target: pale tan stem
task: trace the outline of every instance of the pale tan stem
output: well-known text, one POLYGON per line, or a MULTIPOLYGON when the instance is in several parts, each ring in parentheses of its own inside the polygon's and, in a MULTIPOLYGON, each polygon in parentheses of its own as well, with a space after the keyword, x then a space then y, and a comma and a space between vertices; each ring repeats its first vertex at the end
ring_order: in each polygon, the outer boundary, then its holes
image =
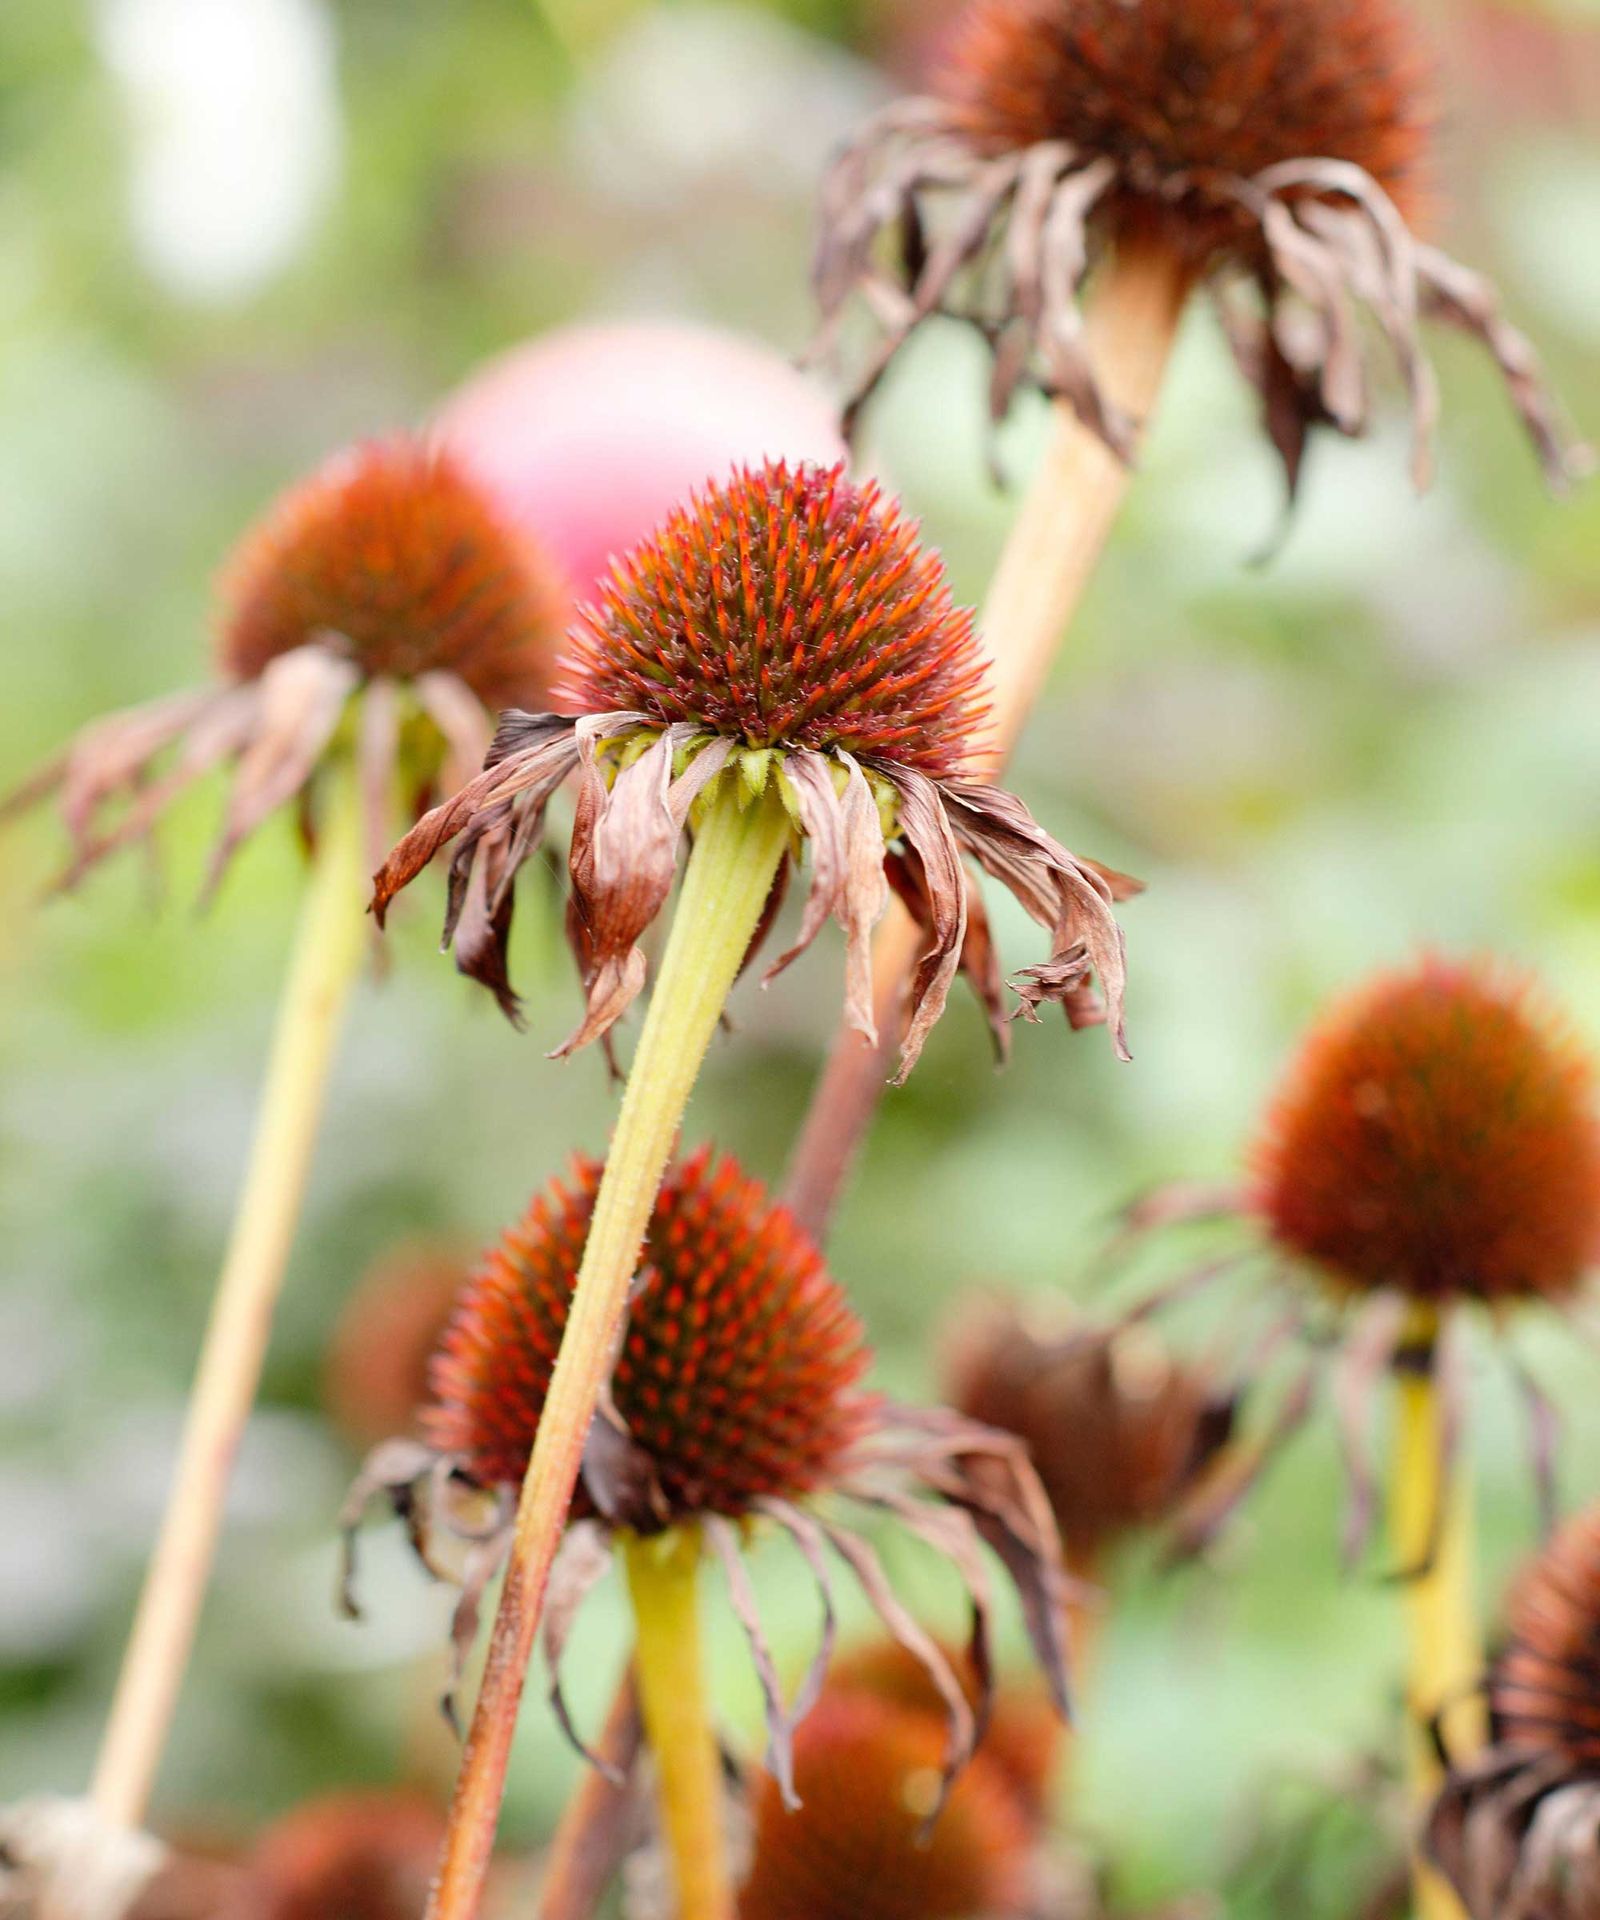
POLYGON ((670 1862, 676 1898, 675 1920, 732 1920, 733 1899, 724 1816, 721 1763, 706 1691, 699 1611, 700 1532, 689 1526, 652 1539, 625 1535, 620 1542, 635 1619, 635 1669, 642 1717, 654 1767, 661 1836, 670 1862))
POLYGON ((353 774, 343 769, 323 826, 277 1022, 248 1170, 201 1352, 172 1489, 138 1607, 92 1784, 93 1802, 106 1821, 130 1828, 142 1824, 168 1735, 215 1557, 233 1465, 252 1408, 302 1202, 342 1016, 363 955, 366 889, 357 790, 353 774))
MULTIPOLYGON (((991 779, 1001 772, 1044 683, 1108 540, 1136 470, 1122 462, 1064 406, 1057 407, 1052 437, 1003 550, 979 623, 992 657, 990 733, 974 777, 991 779)), ((837 1034, 793 1155, 783 1198, 801 1223, 818 1240, 824 1237, 886 1081, 900 1025, 900 1000, 924 939, 908 913, 896 903, 880 928, 874 946, 874 995, 880 1046, 869 1047, 848 1027, 837 1034)), ((1188 268, 1167 249, 1139 246, 1108 261, 1095 287, 1086 324, 1092 361, 1110 400, 1142 426, 1154 411, 1191 284, 1188 268)))
POLYGON ((519 1503, 514 1540, 451 1814, 444 1855, 428 1909, 429 1920, 475 1920, 491 1858, 521 1695, 555 1553, 562 1535, 593 1417, 610 1374, 643 1236, 698 1073, 788 847, 790 821, 773 787, 741 810, 730 777, 700 823, 613 1135, 567 1320, 519 1503))
MULTIPOLYGON (((1474 1604, 1472 1501, 1466 1476, 1450 1470, 1446 1452, 1446 1413, 1434 1366, 1439 1316, 1431 1309, 1418 1309, 1401 1344, 1390 1515, 1392 1543, 1402 1584, 1407 1640, 1407 1771, 1419 1829, 1442 1779, 1434 1735, 1436 1721, 1444 1725, 1452 1752, 1466 1754, 1486 1737, 1485 1715, 1477 1687, 1485 1661, 1474 1604)), ((1414 1920, 1464 1920, 1464 1909, 1445 1881, 1419 1855, 1413 1856, 1414 1920)))

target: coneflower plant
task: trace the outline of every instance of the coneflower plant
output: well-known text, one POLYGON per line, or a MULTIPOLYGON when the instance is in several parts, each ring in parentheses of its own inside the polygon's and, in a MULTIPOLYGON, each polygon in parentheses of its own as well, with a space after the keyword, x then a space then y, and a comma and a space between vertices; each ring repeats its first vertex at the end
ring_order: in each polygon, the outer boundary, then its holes
POLYGON ((1600 1910, 1600 1675, 1595 1656, 1600 1640, 1600 1508, 1590 1507, 1564 1527, 1520 1580, 1509 1605, 1505 1642, 1491 1668, 1487 1690, 1492 1745, 1452 1769, 1429 1818, 1428 1849, 1455 1887, 1473 1920, 1583 1920, 1600 1910))
MULTIPOLYGON (((1587 457, 1566 440, 1528 341, 1505 321, 1491 287, 1415 235, 1428 214, 1432 109, 1425 65, 1399 0, 975 0, 957 17, 931 95, 892 103, 840 156, 825 186, 816 274, 826 352, 840 344, 860 310, 878 339, 851 388, 850 423, 917 328, 939 316, 973 325, 992 346, 991 410, 1003 418, 1023 385, 1039 386, 1056 404, 1057 428, 1003 552, 982 619, 996 659, 994 726, 986 776, 998 775, 1111 531, 1190 295, 1209 288, 1294 490, 1312 428, 1361 433, 1370 414, 1363 322, 1376 322, 1411 393, 1418 482, 1428 475, 1438 393, 1417 329, 1426 316, 1477 334, 1499 362, 1553 484, 1581 471, 1587 457)), ((883 1076, 841 1033, 796 1155, 785 1195, 809 1229, 822 1234, 877 1099, 883 1076)), ((898 921, 879 943, 879 1004, 891 1004, 912 964, 911 929, 898 921)))
POLYGON ((508 902, 517 870, 537 846, 549 797, 574 769, 581 775, 570 854, 569 932, 587 992, 584 1017, 559 1054, 606 1035, 646 982, 640 936, 666 903, 687 828, 694 844, 629 1077, 521 1502, 518 1533, 462 1773, 450 1852, 433 1911, 465 1917, 492 1840, 520 1690, 550 1572, 625 1312, 639 1247, 693 1085, 733 984, 771 918, 789 870, 809 845, 812 876, 797 937, 767 977, 806 949, 832 913, 846 932, 846 1015, 873 1041, 869 936, 894 878, 926 931, 901 1046, 901 1077, 910 1070, 959 970, 975 966, 994 1019, 1001 1018, 980 905, 964 856, 1005 884, 1050 937, 1050 953, 1031 978, 1079 1026, 1105 1021, 1122 1052, 1123 943, 1111 906, 1130 883, 1060 847, 1011 794, 962 778, 983 721, 984 660, 970 615, 953 606, 941 562, 875 487, 852 485, 841 471, 770 464, 711 487, 619 566, 614 581, 573 632, 560 697, 569 714, 508 714, 478 780, 417 824, 376 877, 378 911, 452 839, 451 899, 484 885, 491 918, 508 902))
POLYGON ((328 1346, 322 1380, 322 1401, 332 1423, 344 1439, 360 1453, 404 1431, 425 1399, 432 1356, 470 1270, 470 1256, 447 1242, 418 1239, 390 1248, 367 1269, 338 1316, 328 1346))
MULTIPOLYGON (((180 794, 212 770, 231 768, 231 782, 208 883, 214 887, 243 841, 277 810, 295 809, 312 843, 312 867, 258 1113, 255 1140, 205 1338, 169 1505, 147 1578, 94 1781, 95 1801, 109 1821, 136 1827, 150 1795, 214 1555, 232 1460, 252 1403, 295 1228, 343 1009, 363 953, 363 871, 418 804, 464 780, 480 763, 494 708, 540 696, 567 609, 541 551, 493 508, 450 458, 415 440, 397 437, 343 454, 285 496, 245 541, 223 577, 212 684, 95 723, 15 798, 13 806, 58 794, 72 853, 61 884, 72 885, 116 850, 145 838, 180 794)), ((458 959, 510 1004, 500 966, 505 904, 493 929, 481 891, 464 904, 458 959)))
POLYGON ((1233 1436, 1236 1394, 1213 1381, 1204 1369, 1179 1361, 1147 1322, 1098 1324, 1084 1317, 1026 1315, 1018 1304, 995 1295, 962 1312, 946 1341, 944 1385, 947 1402, 982 1423, 1014 1433, 1024 1442, 1049 1499, 1072 1571, 1084 1582, 1096 1578, 1105 1554, 1128 1535, 1170 1524, 1181 1530, 1185 1509, 1202 1500, 1233 1436))
POLYGON ((941 1789, 941 1732, 935 1720, 854 1685, 829 1685, 796 1737, 794 1778, 801 1805, 792 1810, 775 1776, 758 1777, 751 1796, 751 1865, 738 1900, 738 1920, 997 1920, 1035 1911, 1036 1834, 1001 1768, 981 1752, 958 1780, 936 1822, 928 1823, 941 1789))
MULTIPOLYGON (((1458 1387, 1459 1316, 1470 1307, 1487 1314, 1526 1398, 1542 1509, 1553 1512, 1553 1413, 1510 1343, 1512 1318, 1529 1307, 1573 1313, 1600 1243, 1600 1129, 1591 1059, 1531 981, 1500 965, 1431 959, 1370 982, 1335 1007, 1305 1043, 1262 1129, 1240 1210, 1254 1226, 1251 1251, 1204 1267, 1180 1289, 1250 1260, 1265 1266, 1267 1320, 1250 1360, 1262 1372, 1298 1331, 1315 1343, 1274 1424, 1280 1435, 1305 1416, 1320 1365, 1315 1349, 1341 1342, 1334 1390, 1352 1497, 1345 1538, 1352 1559, 1364 1550, 1377 1497, 1368 1444, 1371 1390, 1386 1370, 1396 1381, 1389 1525, 1409 1621, 1413 1770, 1419 1793, 1431 1794, 1437 1780, 1432 1724, 1438 1715, 1463 1745, 1476 1736, 1472 1688, 1482 1665, 1471 1578, 1471 1503, 1456 1460, 1465 1420, 1458 1387)), ((1425 1916, 1454 1909, 1445 1891, 1424 1874, 1418 1908, 1425 1916)))
MULTIPOLYGON (((699 1565, 707 1552, 720 1563, 764 1690, 772 1771, 787 1802, 795 1801, 793 1732, 812 1707, 833 1646, 835 1614, 828 1553, 844 1561, 887 1630, 912 1656, 944 1709, 928 1815, 971 1756, 988 1709, 993 1670, 986 1542, 1012 1576, 1053 1697, 1065 1711, 1064 1582, 1048 1507, 1019 1442, 954 1413, 900 1408, 860 1385, 870 1359, 860 1327, 814 1246, 732 1161, 701 1151, 668 1174, 650 1220, 627 1324, 609 1367, 606 1398, 584 1445, 581 1476, 552 1574, 543 1639, 557 1719, 573 1732, 562 1694, 562 1656, 583 1598, 616 1558, 622 1561, 634 1613, 633 1668, 682 1920, 729 1914, 732 1906, 718 1752, 704 1686, 698 1612, 699 1565), (819 1586, 823 1626, 816 1661, 789 1704, 784 1700, 741 1552, 759 1527, 786 1534, 819 1586), (897 1597, 872 1546, 851 1522, 851 1511, 888 1517, 943 1554, 971 1597, 973 1685, 897 1597)), ((550 1185, 475 1271, 437 1354, 421 1444, 400 1439, 374 1452, 345 1516, 352 1532, 375 1492, 390 1492, 426 1564, 456 1573, 462 1588, 453 1629, 452 1690, 476 1631, 482 1593, 512 1548, 518 1487, 554 1407, 552 1380, 576 1303, 579 1269, 603 1182, 599 1164, 578 1160, 569 1182, 550 1185)))

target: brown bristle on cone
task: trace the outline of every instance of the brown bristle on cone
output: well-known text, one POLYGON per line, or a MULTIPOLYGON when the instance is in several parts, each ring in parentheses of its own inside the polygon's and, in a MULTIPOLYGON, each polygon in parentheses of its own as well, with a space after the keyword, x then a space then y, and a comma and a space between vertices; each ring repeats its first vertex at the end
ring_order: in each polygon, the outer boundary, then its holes
POLYGON ((1336 1282, 1357 1289, 1393 1288, 1422 1302, 1571 1297, 1600 1244, 1600 1142, 1592 1061, 1527 980, 1483 963, 1454 964, 1430 957, 1410 970, 1380 977, 1335 1007, 1305 1044, 1271 1112, 1254 1157, 1254 1202, 1279 1247, 1319 1264, 1336 1282))
MULTIPOLYGON (((671 1171, 656 1201, 612 1387, 613 1402, 633 1444, 647 1458, 672 1520, 712 1513, 737 1519, 762 1497, 799 1498, 823 1485, 869 1419, 869 1405, 854 1390, 869 1361, 861 1328, 813 1244, 733 1161, 703 1150, 671 1171)), ((433 1401, 422 1421, 428 1439, 485 1486, 521 1483, 563 1333, 602 1168, 580 1158, 569 1185, 553 1182, 483 1262, 469 1283, 432 1365, 433 1401)))
POLYGON ((1002 1301, 986 1301, 963 1317, 947 1345, 946 1384, 949 1402, 983 1423, 1014 1433, 1025 1442, 1052 1506, 1070 1559, 1084 1568, 1115 1538, 1168 1517, 1228 1437, 1215 1397, 1200 1375, 1177 1364, 1149 1326, 1066 1328, 1058 1337, 1040 1338, 1015 1308, 1002 1301))
POLYGON ((942 562, 874 484, 854 485, 842 469, 769 463, 708 488, 625 560, 571 635, 560 696, 582 713, 637 709, 658 724, 689 722, 754 748, 783 747, 882 755, 937 779, 958 774, 976 744, 986 667, 969 612, 954 607, 942 562))
POLYGON ((962 1772, 930 1832, 925 1825, 939 1794, 944 1737, 938 1720, 859 1693, 828 1689, 797 1731, 794 1758, 799 1810, 788 1811, 774 1780, 761 1776, 752 1795, 753 1861, 739 1900, 739 1920, 962 1920, 1019 1913, 1029 1892, 1030 1831, 1009 1784, 981 1755, 962 1772))
POLYGON ((490 710, 542 702, 570 604, 557 564, 528 534, 511 524, 452 456, 423 440, 400 436, 347 450, 281 497, 243 541, 221 578, 218 642, 221 665, 232 679, 255 679, 274 658, 313 641, 349 654, 366 675, 413 680, 434 670, 457 674, 490 710))
POLYGON ((1509 1607, 1507 1645, 1490 1673, 1490 1702, 1497 1741, 1508 1747, 1561 1757, 1577 1768, 1600 1771, 1600 1506, 1592 1506, 1564 1527, 1520 1579, 1509 1607))
POLYGON ((414 1428, 428 1391, 430 1362, 463 1287, 471 1262, 447 1246, 421 1242, 396 1248, 373 1265, 343 1307, 329 1343, 322 1395, 332 1420, 356 1448, 363 1450, 414 1428))
POLYGON ((1371 175, 1408 214, 1416 213, 1432 125, 1427 76, 1409 20, 1392 0, 1097 0, 974 0, 957 27, 937 86, 970 139, 1001 151, 1060 141, 1087 156, 1107 156, 1119 166, 1122 219, 1154 216, 1169 234, 1208 251, 1228 238, 1226 219, 1206 190, 1212 178, 1248 179, 1275 165, 1314 158, 1354 163, 1371 175))
POLYGON ((444 1832, 442 1814, 424 1797, 404 1793, 372 1791, 333 1794, 304 1804, 268 1828, 258 1842, 251 1861, 251 1920, 421 1920, 444 1832))
MULTIPOLYGON (((1003 1684, 992 1700, 977 1752, 1005 1777, 1029 1821, 1042 1822, 1048 1808, 1052 1784, 1062 1747, 1063 1722, 1044 1691, 1003 1684)), ((836 1660, 830 1670, 828 1686, 842 1693, 860 1693, 933 1718, 942 1729, 948 1710, 922 1662, 913 1652, 890 1638, 863 1642, 836 1660)), ((962 1685, 970 1705, 977 1710, 983 1693, 970 1655, 948 1645, 940 1648, 962 1685)))

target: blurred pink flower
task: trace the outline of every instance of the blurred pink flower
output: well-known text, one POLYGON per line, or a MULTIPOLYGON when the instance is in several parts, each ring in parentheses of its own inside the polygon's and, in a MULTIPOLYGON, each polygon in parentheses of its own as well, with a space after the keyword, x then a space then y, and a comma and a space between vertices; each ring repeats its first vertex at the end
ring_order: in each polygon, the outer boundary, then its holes
POLYGON ((688 493, 739 464, 775 459, 831 465, 845 457, 831 401, 773 349, 734 333, 679 322, 633 322, 563 329, 498 356, 445 403, 436 423, 445 440, 497 495, 503 508, 535 527, 564 563, 579 598, 589 598, 613 554, 620 555, 654 530, 688 493))

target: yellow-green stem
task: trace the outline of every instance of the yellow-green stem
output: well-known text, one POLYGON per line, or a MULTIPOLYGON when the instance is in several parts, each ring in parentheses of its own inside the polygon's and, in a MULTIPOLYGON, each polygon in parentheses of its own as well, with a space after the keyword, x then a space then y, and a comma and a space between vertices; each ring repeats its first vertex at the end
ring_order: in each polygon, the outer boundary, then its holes
MULTIPOLYGON (((1475 1686, 1484 1665, 1474 1602, 1472 1505, 1466 1476, 1450 1472, 1446 1457, 1446 1416, 1434 1366, 1440 1322, 1434 1309, 1418 1308, 1411 1317, 1400 1346, 1390 1519, 1392 1547, 1401 1575, 1407 1637, 1407 1767, 1416 1818, 1419 1824, 1441 1781, 1433 1729, 1441 1724, 1454 1751, 1467 1751, 1484 1737, 1483 1712, 1475 1686)), ((1442 1878, 1418 1857, 1414 1865, 1415 1920, 1463 1920, 1463 1908, 1442 1878)))
POLYGON ((699 1613, 699 1528, 684 1527, 654 1538, 623 1536, 621 1546, 635 1620, 635 1670, 642 1721, 653 1760, 662 1836, 669 1856, 676 1895, 676 1920, 730 1920, 733 1904, 724 1821, 720 1759, 706 1693, 699 1613))
MULTIPOLYGON (((991 710, 986 749, 974 772, 981 779, 997 777, 1014 745, 1088 586, 1134 477, 1135 468, 1121 461, 1062 404, 1056 410, 1053 433, 1003 550, 979 623, 991 656, 991 710)), ((874 1002, 880 1045, 874 1050, 850 1027, 840 1029, 811 1103, 785 1182, 784 1201, 813 1238, 823 1239, 886 1081, 900 1026, 900 1000, 924 939, 910 915, 895 902, 873 945, 874 1002)), ((1142 428, 1154 410, 1193 279, 1190 267, 1165 247, 1127 246, 1101 270, 1086 322, 1090 357, 1108 397, 1142 428)))
POLYGON ((791 824, 772 783, 753 801, 743 799, 737 775, 724 774, 699 828, 618 1117, 560 1350, 520 1500, 514 1542, 451 1814, 444 1856, 428 1911, 431 1920, 474 1920, 493 1846, 519 1703, 553 1558, 563 1531, 590 1424, 610 1372, 644 1233, 696 1078, 787 848, 791 824))
POLYGON ((300 1211, 342 1016, 364 952, 366 886, 357 784, 352 770, 341 767, 323 825, 280 1007, 249 1165, 202 1348, 171 1493, 139 1603, 94 1775, 91 1797, 105 1820, 131 1828, 142 1823, 170 1728, 217 1548, 234 1460, 251 1411, 300 1211))

